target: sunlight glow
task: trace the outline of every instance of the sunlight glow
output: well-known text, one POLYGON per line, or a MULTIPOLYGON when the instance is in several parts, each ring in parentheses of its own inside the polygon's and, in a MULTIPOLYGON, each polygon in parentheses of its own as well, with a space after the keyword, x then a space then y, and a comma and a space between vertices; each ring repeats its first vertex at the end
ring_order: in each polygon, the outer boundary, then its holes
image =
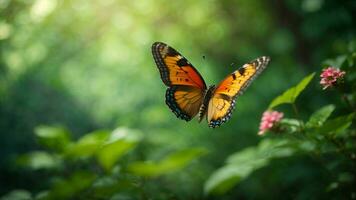
POLYGON ((50 14, 54 11, 57 5, 57 1, 55 0, 37 0, 33 5, 31 9, 31 19, 35 22, 40 22, 50 14))
POLYGON ((12 29, 11 25, 10 25, 6 23, 0 22, 0 40, 2 40, 6 39, 11 35, 12 29))

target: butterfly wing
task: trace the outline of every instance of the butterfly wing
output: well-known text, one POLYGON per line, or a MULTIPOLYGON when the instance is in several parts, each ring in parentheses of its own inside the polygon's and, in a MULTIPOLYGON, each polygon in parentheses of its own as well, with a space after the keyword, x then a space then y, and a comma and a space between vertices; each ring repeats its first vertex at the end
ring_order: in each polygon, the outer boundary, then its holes
POLYGON ((207 120, 210 127, 214 128, 220 125, 230 119, 233 110, 235 106, 236 97, 244 92, 244 91, 251 83, 266 67, 270 61, 270 57, 263 56, 252 61, 248 63, 225 78, 216 88, 214 92, 209 101, 207 113, 207 120))
POLYGON ((206 85, 204 80, 197 70, 193 66, 190 62, 173 48, 161 42, 157 42, 152 45, 152 53, 156 64, 160 72, 161 78, 165 85, 169 87, 166 92, 166 103, 176 116, 187 121, 191 120, 198 112, 203 100, 206 88, 206 85))
POLYGON ((190 120, 198 113, 203 100, 204 94, 200 89, 194 87, 186 86, 173 86, 169 88, 168 88, 166 92, 166 103, 175 115, 179 118, 188 121, 190 120))

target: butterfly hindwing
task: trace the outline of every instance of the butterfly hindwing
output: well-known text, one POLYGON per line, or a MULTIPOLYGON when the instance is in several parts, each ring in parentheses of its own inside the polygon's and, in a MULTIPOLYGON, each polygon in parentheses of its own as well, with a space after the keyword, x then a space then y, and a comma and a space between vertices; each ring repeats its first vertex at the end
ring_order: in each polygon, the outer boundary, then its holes
POLYGON ((184 120, 189 121, 198 113, 203 100, 204 94, 202 90, 193 87, 185 86, 173 86, 169 88, 168 88, 166 92, 166 103, 175 115, 179 118, 184 120))
POLYGON ((206 85, 204 80, 197 70, 193 66, 190 62, 173 48, 161 42, 157 42, 152 45, 152 53, 155 61, 160 73, 162 81, 169 87, 166 92, 166 103, 175 115, 179 118, 188 121, 192 119, 198 112, 204 98, 204 94, 206 89, 206 85))
POLYGON ((207 113, 207 120, 210 127, 214 127, 219 126, 223 123, 230 119, 233 110, 235 106, 236 97, 244 92, 244 91, 251 83, 266 67, 269 62, 269 57, 263 56, 246 64, 242 67, 231 74, 222 81, 216 88, 214 92, 209 101, 207 113))

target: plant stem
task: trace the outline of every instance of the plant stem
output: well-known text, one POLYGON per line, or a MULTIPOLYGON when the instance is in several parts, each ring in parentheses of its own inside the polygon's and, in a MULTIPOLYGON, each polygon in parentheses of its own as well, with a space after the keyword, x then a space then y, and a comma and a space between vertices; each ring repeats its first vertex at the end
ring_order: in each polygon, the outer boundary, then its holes
POLYGON ((328 136, 326 137, 325 137, 328 141, 336 147, 338 152, 342 154, 347 158, 352 160, 353 161, 354 159, 352 153, 349 154, 345 148, 345 144, 344 144, 340 142, 336 139, 334 137, 328 136))
POLYGON ((336 89, 337 92, 340 93, 341 99, 350 107, 353 112, 356 112, 356 109, 352 104, 348 98, 346 94, 345 89, 340 86, 337 86, 336 89))
POLYGON ((297 119, 299 120, 299 113, 295 103, 293 101, 292 106, 297 119))
POLYGON ((292 105, 295 115, 297 119, 300 123, 300 130, 303 134, 304 132, 304 125, 302 120, 300 119, 298 110, 296 105, 294 101, 292 104, 292 105))
POLYGON ((343 93, 341 93, 341 97, 344 102, 354 111, 352 112, 356 112, 356 110, 351 103, 347 97, 347 95, 343 93))
POLYGON ((141 182, 139 186, 140 194, 142 200, 146 200, 149 199, 147 195, 145 186, 147 181, 147 180, 144 176, 141 180, 141 182))

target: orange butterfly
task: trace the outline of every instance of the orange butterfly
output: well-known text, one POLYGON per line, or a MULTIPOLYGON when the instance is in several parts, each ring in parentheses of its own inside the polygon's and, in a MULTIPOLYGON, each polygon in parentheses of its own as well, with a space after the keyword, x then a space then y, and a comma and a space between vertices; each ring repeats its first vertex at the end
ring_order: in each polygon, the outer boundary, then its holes
POLYGON ((189 121, 198 114, 200 122, 205 115, 210 127, 214 128, 229 120, 235 105, 236 97, 241 94, 250 84, 255 77, 264 70, 270 61, 269 57, 263 56, 252 61, 246 64, 228 76, 220 83, 216 86, 212 85, 208 89, 203 78, 190 62, 173 48, 161 42, 155 42, 152 46, 152 53, 155 61, 160 73, 162 81, 168 86, 166 93, 166 103, 176 116, 184 120, 189 121))

